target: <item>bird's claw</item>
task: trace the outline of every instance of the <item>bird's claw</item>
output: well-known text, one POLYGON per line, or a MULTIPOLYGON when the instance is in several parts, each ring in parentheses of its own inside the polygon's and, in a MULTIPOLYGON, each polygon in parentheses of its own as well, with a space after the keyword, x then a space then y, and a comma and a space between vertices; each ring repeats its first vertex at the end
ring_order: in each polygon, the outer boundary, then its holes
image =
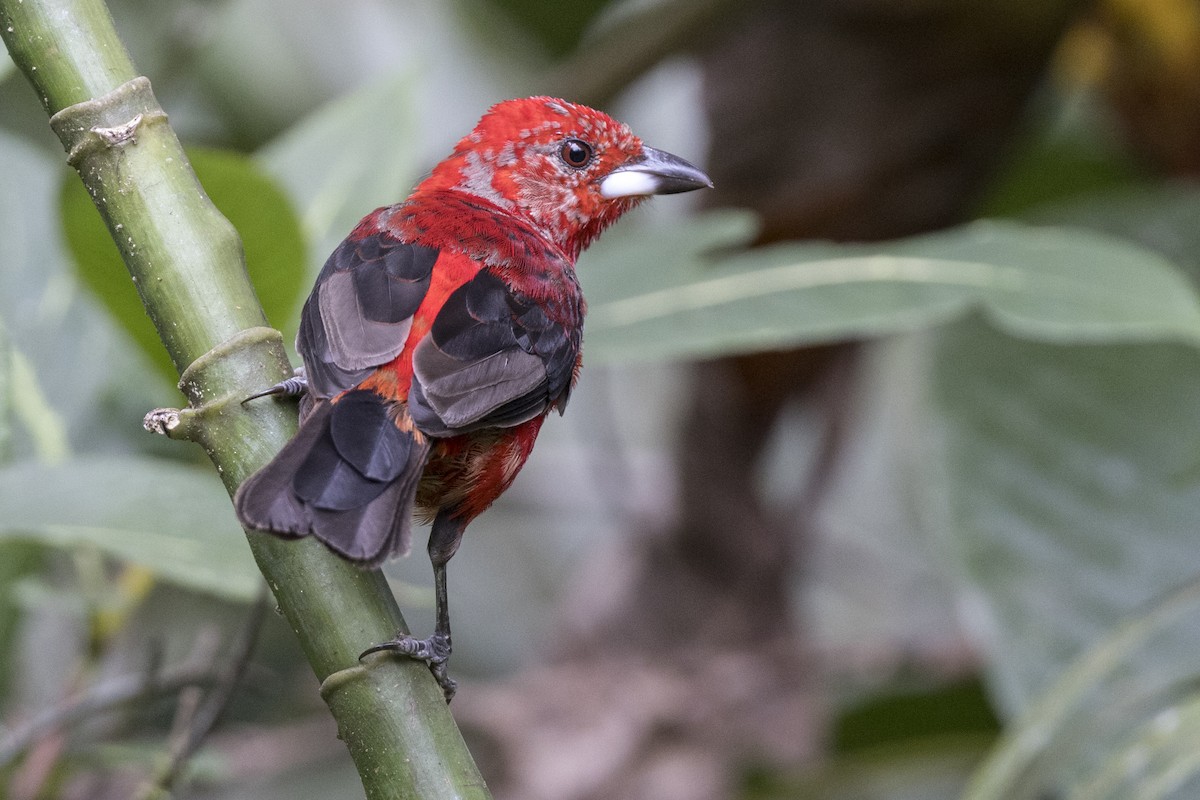
POLYGON ((447 703, 452 700, 458 684, 448 676, 447 664, 452 649, 450 636, 442 633, 435 633, 425 639, 419 639, 407 634, 400 634, 394 639, 369 647, 358 656, 360 660, 369 654, 385 651, 392 651, 426 664, 442 689, 447 703))
POLYGON ((296 397, 304 394, 308 389, 307 380, 303 368, 299 368, 293 376, 277 383, 266 389, 248 396, 240 402, 244 404, 252 400, 267 396, 277 395, 284 397, 296 397))

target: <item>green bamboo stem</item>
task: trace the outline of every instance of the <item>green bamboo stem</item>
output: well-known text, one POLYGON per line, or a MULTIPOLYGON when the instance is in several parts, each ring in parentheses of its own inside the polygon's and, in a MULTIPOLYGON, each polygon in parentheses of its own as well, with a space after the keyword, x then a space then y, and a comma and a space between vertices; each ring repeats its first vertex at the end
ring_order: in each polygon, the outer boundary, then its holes
MULTIPOLYGON (((247 276, 239 236, 206 197, 146 79, 139 77, 115 31, 103 0, 0 0, 0 33, 12 57, 38 93, 60 139, 118 245, 149 314, 180 373, 188 408, 171 417, 170 436, 196 441, 206 449, 230 492, 277 451, 295 431, 295 412, 285 404, 263 401, 241 406, 240 398, 291 373, 279 333, 269 328, 247 276)), ((248 533, 251 549, 280 607, 297 634, 361 776, 368 798, 486 798, 490 797, 435 683, 424 666, 386 657, 370 659, 368 669, 358 665, 357 654, 371 644, 392 637, 405 623, 381 573, 355 569, 309 538, 289 543, 268 535, 248 533)))

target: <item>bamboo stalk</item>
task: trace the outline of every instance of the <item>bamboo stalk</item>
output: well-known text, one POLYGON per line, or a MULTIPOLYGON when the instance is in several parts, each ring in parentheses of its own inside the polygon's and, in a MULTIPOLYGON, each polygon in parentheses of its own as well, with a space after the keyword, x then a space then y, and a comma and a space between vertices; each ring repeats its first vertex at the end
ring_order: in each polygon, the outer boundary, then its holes
MULTIPOLYGON (((277 451, 295 431, 295 411, 283 403, 261 402, 242 407, 240 398, 291 373, 279 333, 269 328, 246 274, 240 238, 205 195, 146 79, 138 76, 102 0, 0 0, 0 34, 15 62, 38 92, 55 130, 120 249, 149 314, 181 375, 180 387, 190 403, 184 411, 164 416, 164 431, 175 438, 192 440, 204 446, 230 492, 277 451)), ((249 544, 281 610, 297 634, 361 776, 367 798, 489 798, 488 793, 435 682, 423 665, 388 658, 371 659, 369 669, 359 665, 356 655, 371 644, 391 638, 405 623, 381 573, 357 570, 310 539, 288 542, 264 534, 248 533, 249 544)))

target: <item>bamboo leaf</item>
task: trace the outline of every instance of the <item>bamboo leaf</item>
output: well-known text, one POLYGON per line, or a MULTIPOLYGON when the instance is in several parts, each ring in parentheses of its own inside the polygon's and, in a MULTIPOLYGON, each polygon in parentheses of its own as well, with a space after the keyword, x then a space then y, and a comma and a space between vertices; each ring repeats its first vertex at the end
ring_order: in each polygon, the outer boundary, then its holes
MULTIPOLYGON (((200 148, 188 148, 188 158, 207 194, 239 232, 245 249, 246 265, 265 310, 271 319, 289 320, 306 283, 304 235, 288 198, 269 175, 264 172, 249 158, 232 152, 200 148)), ((79 277, 172 384, 178 378, 174 366, 145 310, 134 285, 126 279, 125 264, 83 185, 73 176, 63 182, 59 200, 65 236, 79 277)))
POLYGON ((228 495, 211 471, 142 456, 74 459, 52 466, 25 462, 0 469, 0 538, 38 542, 49 546, 66 548, 89 546, 126 561, 144 566, 166 581, 246 603, 254 599, 262 578, 248 554, 243 534, 229 513, 228 495))
POLYGON ((936 551, 956 568, 971 601, 969 619, 987 649, 993 684, 1005 710, 1017 714, 1081 651, 1107 633, 1122 618, 1195 574, 1195 520, 1200 519, 1200 483, 1196 482, 1200 424, 1193 410, 1200 404, 1200 357, 1193 347, 1177 344, 1066 346, 1015 340, 976 322, 952 326, 936 335, 931 391, 937 436, 927 436, 910 467, 909 478, 934 490, 918 503, 933 520, 936 551), (944 518, 928 512, 943 508, 944 518))
MULTIPOLYGON (((80 287, 71 269, 55 218, 55 205, 63 168, 41 150, 13 136, 0 132, 0 228, 4 265, 0 272, 0 311, 11 345, 31 368, 29 385, 38 386, 38 406, 54 413, 65 424, 71 436, 91 443, 123 435, 132 427, 140 436, 138 395, 143 405, 166 400, 172 390, 156 384, 145 363, 128 347, 115 322, 80 287)), ((32 454, 33 442, 22 436, 13 442, 15 458, 32 454)), ((123 273, 117 273, 117 281, 124 281, 123 273)))
POLYGON ((36 456, 44 463, 57 463, 69 455, 66 426, 58 413, 53 409, 39 385, 32 366, 20 352, 11 349, 6 355, 8 363, 12 410, 14 419, 20 422, 31 438, 36 456))
POLYGON ((310 271, 303 282, 307 289, 327 256, 364 215, 377 207, 397 202, 409 191, 418 173, 414 147, 398 145, 416 139, 415 113, 410 76, 404 75, 363 89, 329 103, 257 153, 255 160, 285 188, 299 213, 311 247, 310 271))
POLYGON ((664 232, 640 231, 588 260, 583 272, 590 305, 587 327, 588 356, 605 361, 695 358, 885 335, 931 327, 960 317, 978 307, 1007 332, 1027 338, 1056 342, 1144 341, 1167 339, 1200 342, 1200 303, 1187 279, 1170 263, 1153 252, 1112 237, 1081 230, 1031 227, 1012 223, 977 223, 937 234, 875 246, 789 243, 724 257, 704 257, 705 248, 737 244, 740 236, 727 216, 703 216, 664 232))
POLYGON ((973 778, 962 800, 1036 800, 1047 797, 1095 800, 1126 798, 1191 798, 1200 784, 1200 696, 1194 690, 1196 676, 1195 653, 1200 637, 1200 584, 1192 584, 1174 593, 1127 622, 1080 657, 1027 709, 973 778))

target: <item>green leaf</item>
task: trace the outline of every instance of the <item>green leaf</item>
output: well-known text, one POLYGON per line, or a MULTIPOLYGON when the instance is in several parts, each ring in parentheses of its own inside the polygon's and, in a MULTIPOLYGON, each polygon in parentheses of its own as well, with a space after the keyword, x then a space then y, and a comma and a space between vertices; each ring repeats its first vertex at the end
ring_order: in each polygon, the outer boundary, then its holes
POLYGON ((577 0, 571 3, 563 3, 550 0, 479 0, 475 2, 491 6, 501 11, 507 18, 535 40, 552 56, 563 56, 576 47, 588 26, 602 9, 609 4, 609 0, 577 0))
POLYGON ((29 434, 33 444, 34 452, 39 459, 47 463, 54 463, 66 459, 70 450, 67 440, 67 431, 63 420, 50 404, 37 380, 33 367, 21 353, 15 350, 11 350, 0 357, 6 358, 11 391, 10 398, 13 416, 29 434))
POLYGON ((1078 659, 1034 702, 977 772, 963 798, 967 800, 1039 800, 1050 796, 1075 800, 1125 800, 1129 798, 1193 798, 1200 785, 1200 696, 1195 689, 1198 674, 1195 656, 1200 639, 1200 584, 1193 583, 1133 618, 1078 659))
POLYGON ((737 244, 737 232, 727 216, 705 215, 666 231, 641 231, 588 258, 582 273, 590 304, 586 338, 589 358, 604 361, 697 358, 883 335, 935 326, 980 307, 1003 329, 1020 336, 1058 342, 1145 341, 1168 339, 1200 342, 1200 305, 1190 284, 1176 268, 1157 254, 1120 240, 1083 230, 1040 228, 1010 223, 976 223, 941 233, 880 245, 780 244, 706 262, 701 253, 717 244, 737 244))
POLYGON ((841 711, 830 736, 832 750, 840 754, 868 751, 873 748, 927 739, 975 736, 982 738, 997 733, 999 725, 979 680, 973 679, 928 687, 905 687, 887 688, 841 711))
POLYGON ((17 657, 24 654, 18 646, 22 625, 22 608, 14 590, 17 583, 41 567, 44 554, 41 549, 28 543, 9 541, 0 541, 0 704, 5 704, 8 693, 14 690, 13 674, 17 657))
POLYGON ((0 465, 6 463, 12 456, 12 430, 14 382, 13 377, 12 351, 2 320, 0 320, 0 465))
POLYGON ((1200 226, 1195 223, 1200 217, 1200 189, 1192 182, 1179 182, 1099 192, 1075 198, 1071 201, 1044 206, 1029 212, 1026 219, 1036 224, 1065 225, 1089 228, 1127 239, 1158 252, 1183 268, 1195 282, 1200 282, 1200 226))
POLYGON ((1114 188, 1148 184, 1154 177, 1135 159, 1128 146, 1112 129, 1111 112, 1099 99, 1082 92, 1060 98, 1053 108, 1053 118, 1038 121, 1039 129, 1015 144, 977 212, 978 216, 1023 216, 1036 207, 1114 188))
POLYGON ((65 423, 49 402, 38 380, 32 365, 25 356, 10 344, 5 327, 0 320, 0 465, 12 457, 13 422, 19 423, 28 434, 36 457, 41 461, 52 463, 66 458, 70 451, 65 423))
POLYGON ((1015 340, 977 322, 957 324, 937 334, 932 356, 931 402, 940 435, 923 437, 927 451, 917 452, 909 463, 909 477, 919 489, 917 503, 937 536, 936 551, 957 566, 970 602, 968 620, 985 643, 990 673, 1005 710, 1018 714, 1082 650, 1112 629, 1121 618, 1196 574, 1196 526, 1200 516, 1200 353, 1182 344, 1066 346, 1015 340))
POLYGON ((918 738, 902 745, 877 748, 848 756, 826 759, 817 767, 796 775, 763 773, 752 776, 746 788, 737 797, 743 800, 956 800, 972 770, 986 750, 988 739, 978 736, 918 738))
POLYGON ((164 580, 235 600, 252 601, 262 580, 231 512, 229 496, 212 471, 144 457, 120 457, 79 459, 49 467, 25 462, 0 469, 0 538, 35 542, 59 548, 92 547, 123 560, 145 566, 164 580))
MULTIPOLYGON (((306 283, 304 235, 286 194, 249 158, 232 152, 195 148, 188 151, 189 160, 211 200, 241 234, 248 269, 269 319, 289 319, 306 283)), ((178 376, 137 294, 115 245, 80 181, 72 174, 63 184, 59 202, 66 238, 81 281, 97 296, 172 384, 178 376)))
POLYGON ((1160 709, 1154 717, 1142 723, 1119 748, 1105 758, 1103 766, 1085 780, 1077 782, 1071 789, 1071 797, 1092 800, 1122 800, 1126 798, 1193 798, 1200 789, 1200 695, 1192 695, 1160 709))
MULTIPOLYGON (((112 320, 79 286, 69 262, 57 221, 57 204, 63 172, 61 156, 56 157, 0 130, 0 233, 4 265, 0 272, 0 311, 13 349, 24 356, 35 373, 43 408, 51 409, 68 427, 71 439, 92 449, 118 440, 126 448, 130 436, 145 437, 139 422, 145 408, 169 403, 173 388, 158 381, 112 320)), ((33 445, 18 429, 12 444, 14 458, 33 454, 33 445)))
POLYGON ((363 89, 329 103, 258 153, 255 160, 285 188, 299 212, 311 247, 312 263, 303 285, 308 286, 330 252, 353 229, 359 220, 373 209, 396 202, 406 196, 418 174, 414 101, 411 76, 404 75, 363 89))

